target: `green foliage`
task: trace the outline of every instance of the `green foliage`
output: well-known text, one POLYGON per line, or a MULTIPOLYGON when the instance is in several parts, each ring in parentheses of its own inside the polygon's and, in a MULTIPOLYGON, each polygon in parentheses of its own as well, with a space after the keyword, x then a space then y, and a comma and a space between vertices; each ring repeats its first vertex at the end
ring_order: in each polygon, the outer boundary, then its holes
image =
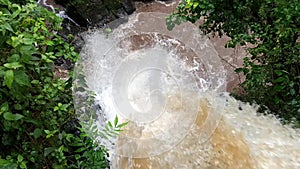
POLYGON ((73 89, 75 97, 74 98, 75 107, 77 111, 78 116, 81 122, 82 129, 84 129, 88 135, 88 137, 94 140, 99 140, 99 138, 108 140, 117 136, 120 132, 124 131, 121 129, 129 123, 127 122, 120 123, 118 116, 115 117, 113 122, 109 121, 106 125, 101 126, 95 125, 95 120, 106 121, 105 117, 102 115, 99 116, 98 112, 102 111, 97 110, 98 105, 94 103, 96 94, 92 91, 88 87, 86 82, 82 65, 78 64, 75 69, 73 78, 74 80, 73 89))
POLYGON ((248 50, 252 58, 245 58, 244 67, 236 70, 238 72, 243 72, 246 76, 246 81, 241 85, 246 93, 236 95, 240 98, 246 101, 255 101, 262 106, 262 111, 265 106, 272 112, 287 120, 296 119, 300 127, 300 42, 300 4, 298 0, 242 0, 185 0, 177 6, 177 11, 167 18, 168 29, 172 29, 176 25, 183 21, 189 21, 194 23, 201 18, 205 21, 199 28, 206 34, 211 33, 218 33, 219 37, 225 34, 232 39, 227 43, 227 47, 233 47, 237 45, 254 44, 248 50))
MULTIPOLYGON (((90 129, 87 130, 92 132, 91 133, 90 137, 93 138, 93 136, 100 136, 100 137, 108 140, 109 139, 115 137, 121 132, 124 131, 121 129, 129 123, 127 122, 126 122, 119 124, 118 119, 118 117, 116 116, 113 123, 109 121, 107 125, 104 126, 106 127, 99 129, 95 124, 91 123, 89 124, 90 128, 90 129)), ((90 122, 93 122, 92 118, 90 122)))
POLYGON ((74 157, 70 161, 70 166, 69 164, 68 168, 78 168, 97 169, 102 169, 107 167, 108 165, 106 158, 108 155, 106 152, 105 148, 94 143, 94 142, 89 135, 85 134, 85 131, 81 129, 82 133, 79 137, 72 137, 73 139, 71 143, 69 144, 74 148, 71 156, 74 157))
POLYGON ((70 88, 72 80, 64 80, 54 76, 54 60, 59 57, 63 57, 76 62, 78 56, 73 47, 66 43, 56 32, 60 30, 61 19, 54 14, 38 6, 35 2, 31 1, 23 5, 15 4, 8 0, 0 0, 0 86, 0 134, 1 138, 0 143, 0 168, 15 169, 19 168, 23 169, 28 168, 53 168, 57 169, 76 168, 103 168, 107 166, 106 158, 107 154, 104 148, 100 146, 96 149, 92 139, 83 131, 76 129, 81 126, 74 121, 75 115, 72 100, 72 92, 70 88))

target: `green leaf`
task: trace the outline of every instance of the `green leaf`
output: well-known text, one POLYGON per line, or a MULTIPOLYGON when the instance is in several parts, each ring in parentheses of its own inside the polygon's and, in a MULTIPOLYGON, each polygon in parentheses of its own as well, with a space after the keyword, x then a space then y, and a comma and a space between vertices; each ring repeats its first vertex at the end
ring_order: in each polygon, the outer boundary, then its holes
POLYGON ((22 155, 18 154, 17 158, 18 162, 22 162, 23 160, 24 159, 22 155))
POLYGON ((68 142, 71 142, 71 139, 75 136, 72 134, 66 134, 66 137, 65 137, 68 142))
POLYGON ((16 47, 21 43, 21 41, 19 37, 13 36, 9 39, 11 39, 10 44, 11 46, 15 48, 16 47))
POLYGON ((0 0, 0 4, 5 5, 11 4, 9 0, 0 0))
POLYGON ((24 118, 23 120, 26 122, 34 124, 38 126, 41 126, 43 124, 41 123, 42 121, 37 120, 30 118, 24 118))
POLYGON ((14 62, 18 62, 20 58, 21 57, 17 54, 14 54, 10 56, 7 60, 7 61, 11 63, 14 62))
POLYGON ((114 120, 114 126, 116 127, 118 123, 118 116, 116 116, 114 120))
POLYGON ((115 129, 114 131, 117 132, 123 132, 124 130, 115 129))
POLYGON ((5 112, 3 116, 5 120, 12 121, 16 121, 22 119, 24 116, 20 114, 16 113, 18 114, 14 114, 10 112, 6 112, 6 114, 5 112))
POLYGON ((22 60, 26 63, 27 63, 31 60, 33 60, 32 56, 33 54, 37 54, 37 49, 33 46, 35 45, 30 44, 32 45, 22 45, 19 50, 20 51, 22 60))
POLYGON ((37 80, 32 80, 31 83, 34 84, 39 84, 39 81, 37 80))
POLYGON ((108 125, 110 128, 114 128, 113 127, 110 121, 108 121, 108 125))
POLYGON ((127 125, 129 122, 125 122, 119 125, 117 125, 117 128, 121 128, 127 125))
POLYGON ((47 134, 46 138, 49 138, 54 136, 54 134, 58 132, 58 130, 48 131, 50 130, 45 130, 43 131, 47 134))
POLYGON ((13 4, 12 6, 18 9, 14 10, 13 14, 11 16, 12 20, 13 19, 20 14, 21 10, 21 7, 17 4, 13 4))
POLYGON ((193 5, 194 10, 199 4, 199 2, 194 2, 193 5))
POLYGON ((276 92, 281 91, 284 87, 285 86, 278 85, 274 87, 274 91, 276 92))
POLYGON ((22 110, 22 108, 23 108, 21 104, 14 104, 14 108, 17 110, 22 110))
POLYGON ((275 70, 273 71, 277 74, 275 75, 281 76, 282 75, 282 71, 280 70, 275 70))
POLYGON ((84 151, 88 148, 84 147, 80 147, 82 148, 77 149, 75 152, 79 153, 84 151))
POLYGON ((105 31, 107 33, 111 33, 112 32, 111 28, 106 28, 105 31))
POLYGON ((50 40, 48 40, 44 41, 45 44, 51 46, 55 45, 54 44, 54 42, 50 40))
POLYGON ((16 69, 21 67, 24 65, 22 65, 18 62, 11 62, 13 63, 8 63, 4 64, 4 67, 11 69, 16 69))
POLYGON ((244 68, 236 68, 235 71, 237 73, 243 72, 244 70, 244 68))
POLYGON ((47 147, 49 148, 45 148, 44 151, 44 155, 45 157, 49 155, 49 154, 55 150, 55 148, 53 147, 47 147))
POLYGON ((8 160, 2 159, 0 157, 0 166, 4 167, 5 166, 10 164, 13 163, 8 160))
POLYGON ((27 169, 26 162, 24 161, 22 161, 20 165, 20 168, 23 169, 27 169))
POLYGON ((78 160, 82 157, 78 154, 76 154, 75 157, 76 160, 78 160))
POLYGON ((53 110, 54 111, 58 111, 59 109, 58 105, 57 107, 56 105, 53 110))
POLYGON ((108 139, 107 135, 102 131, 103 132, 99 132, 99 134, 102 138, 107 139, 108 139))
POLYGON ((33 135, 35 139, 39 138, 42 134, 43 132, 40 128, 36 128, 33 133, 30 134, 33 135))
POLYGON ((187 2, 185 7, 187 8, 191 8, 193 4, 190 0, 185 1, 187 2))
POLYGON ((4 112, 5 113, 9 111, 9 107, 8 102, 6 102, 2 104, 0 108, 0 114, 1 116, 4 112))
POLYGON ((70 146, 80 147, 84 145, 83 143, 79 142, 77 143, 70 144, 72 145, 70 146))
POLYGON ((30 45, 34 43, 34 41, 32 39, 28 38, 23 38, 23 43, 26 45, 30 45))
POLYGON ((2 25, 5 29, 10 31, 13 32, 14 32, 14 31, 10 24, 6 22, 7 23, 5 23, 2 25))
POLYGON ((275 82, 279 83, 285 81, 287 79, 283 77, 280 77, 276 79, 275 82))
POLYGON ((114 137, 115 135, 112 131, 108 130, 103 130, 104 135, 107 137, 114 137))
POLYGON ((18 70, 20 71, 15 71, 15 78, 14 78, 16 82, 17 83, 22 86, 31 86, 29 77, 25 72, 24 70, 18 70))
POLYGON ((4 82, 6 86, 10 89, 11 89, 14 78, 14 72, 11 70, 7 70, 5 73, 4 78, 4 82))
POLYGON ((296 93, 295 89, 290 89, 290 93, 291 95, 295 95, 296 93))

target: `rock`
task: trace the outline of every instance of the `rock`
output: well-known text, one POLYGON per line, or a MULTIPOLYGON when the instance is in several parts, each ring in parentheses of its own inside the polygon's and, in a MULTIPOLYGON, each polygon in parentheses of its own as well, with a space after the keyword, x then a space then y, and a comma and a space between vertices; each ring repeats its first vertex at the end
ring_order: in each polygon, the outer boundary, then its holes
MULTIPOLYGON (((90 28, 97 28, 102 27, 113 21, 117 19, 124 18, 128 15, 134 13, 135 9, 134 3, 130 0, 46 0, 45 4, 42 6, 60 6, 58 14, 62 13, 64 20, 62 25, 64 29, 59 32, 59 36, 60 35, 67 41, 71 44, 75 46, 77 52, 79 52, 81 48, 84 43, 79 34, 86 31, 90 28), (67 37, 70 34, 74 35, 75 39, 71 43, 67 37)), ((119 22, 117 22, 112 25, 118 26, 119 22)))
POLYGON ((118 0, 120 1, 114 0, 115 1, 109 0, 71 0, 73 1, 67 0, 55 0, 55 2, 65 7, 67 15, 71 18, 78 24, 82 27, 101 27, 106 24, 114 20, 132 13, 135 11, 134 3, 133 5, 132 0, 118 0))
POLYGON ((133 13, 136 9, 132 1, 133 0, 122 0, 122 4, 124 8, 127 13, 128 15, 129 13, 129 15, 133 13))

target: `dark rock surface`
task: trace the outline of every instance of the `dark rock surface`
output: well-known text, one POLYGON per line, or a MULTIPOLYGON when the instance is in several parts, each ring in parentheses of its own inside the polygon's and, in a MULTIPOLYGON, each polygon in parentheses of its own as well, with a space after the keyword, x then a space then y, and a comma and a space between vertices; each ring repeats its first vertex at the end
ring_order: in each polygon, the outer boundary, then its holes
MULTIPOLYGON (((64 19, 63 25, 64 29, 61 33, 62 36, 70 34, 77 35, 78 33, 86 31, 89 28, 97 28, 102 27, 115 20, 120 18, 124 19, 128 15, 132 14, 136 10, 135 6, 136 2, 147 3, 155 1, 153 0, 38 0, 39 4, 43 6, 52 11, 59 13, 63 11, 64 13, 60 14, 64 19)), ((162 1, 173 1, 171 0, 159 0, 162 1)))
POLYGON ((132 13, 136 10, 135 9, 134 5, 131 0, 55 0, 55 3, 62 5, 65 9, 66 10, 66 14, 76 22, 81 27, 101 27, 109 22, 132 13))
MULTIPOLYGON (((68 16, 73 19, 76 23, 82 27, 90 27, 88 26, 97 27, 101 27, 106 24, 116 19, 124 17, 124 16, 132 14, 136 9, 134 3, 134 0, 54 0, 55 3, 60 5, 64 7, 68 16)), ((135 0, 135 1, 146 2, 151 2, 154 0, 135 0)), ((165 1, 167 0, 160 0, 165 1)))

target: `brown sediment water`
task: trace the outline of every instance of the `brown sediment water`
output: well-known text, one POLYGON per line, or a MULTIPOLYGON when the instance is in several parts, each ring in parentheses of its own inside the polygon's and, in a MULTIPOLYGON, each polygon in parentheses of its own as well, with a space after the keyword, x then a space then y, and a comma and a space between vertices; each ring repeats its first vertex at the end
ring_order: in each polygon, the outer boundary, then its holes
MULTIPOLYGON (((203 98, 199 100, 200 104, 199 110, 194 125, 190 131, 192 134, 187 136, 177 145, 169 151, 156 156, 145 158, 136 158, 120 157, 115 161, 117 168, 147 169, 150 168, 164 168, 168 169, 175 168, 189 168, 231 169, 257 169, 255 159, 251 157, 251 152, 249 147, 243 137, 242 133, 232 133, 233 127, 228 124, 223 120, 219 122, 218 126, 209 138, 204 142, 199 142, 198 136, 205 130, 211 130, 211 126, 204 126, 209 114, 212 110, 208 101, 203 98), (189 151, 194 153, 188 154, 183 153, 189 151)), ((173 112, 179 112, 180 104, 176 105, 177 101, 172 100, 173 112)), ((128 135, 129 132, 135 131, 134 128, 128 127, 123 134, 128 135)))
MULTIPOLYGON (((295 130, 288 126, 284 126, 273 116, 260 116, 256 114, 256 107, 237 101, 229 96, 217 99, 212 102, 211 93, 199 99, 200 106, 195 124, 188 135, 178 144, 169 151, 163 153, 156 156, 151 156, 147 158, 140 158, 116 156, 113 163, 114 168, 131 168, 135 169, 158 168, 179 168, 188 169, 193 168, 198 169, 267 169, 271 168, 276 169, 286 168, 293 169, 299 168, 300 164, 299 130, 295 130), (213 107, 217 104, 223 105, 223 115, 221 120, 210 137, 204 142, 200 141, 199 135, 207 130, 210 131, 212 126, 206 124, 209 114, 214 112, 213 107), (223 99, 227 99, 226 104, 223 99), (238 109, 242 107, 243 110, 238 109)), ((140 148, 147 147, 147 145, 140 145, 135 145, 140 148)), ((180 109, 175 103, 173 109, 180 109)), ((132 128, 128 127, 128 132, 133 132, 132 128)), ((163 127, 159 125, 155 127, 163 127)), ((141 134, 141 140, 143 135, 141 134)))
MULTIPOLYGON (((102 31, 96 31, 85 36, 86 44, 81 53, 81 60, 75 69, 79 69, 84 73, 87 86, 81 86, 93 91, 97 102, 102 109, 94 120, 94 125, 100 129, 104 128, 107 121, 114 121, 114 117, 118 114, 119 122, 130 122, 118 136, 107 140, 95 133, 95 141, 109 149, 111 169, 239 169, 300 169, 300 135, 299 130, 287 125, 282 125, 276 117, 257 114, 257 106, 241 102, 231 97, 226 93, 231 77, 225 61, 220 55, 229 57, 230 51, 219 53, 223 50, 214 45, 223 43, 216 43, 200 33, 196 25, 184 23, 176 27, 171 31, 167 30, 165 24, 166 13, 158 12, 140 12, 130 16, 128 23, 122 24, 109 34, 102 31)), ((76 101, 75 94, 75 104, 77 110, 82 109, 76 101)), ((233 58, 227 62, 236 60, 233 58)))

